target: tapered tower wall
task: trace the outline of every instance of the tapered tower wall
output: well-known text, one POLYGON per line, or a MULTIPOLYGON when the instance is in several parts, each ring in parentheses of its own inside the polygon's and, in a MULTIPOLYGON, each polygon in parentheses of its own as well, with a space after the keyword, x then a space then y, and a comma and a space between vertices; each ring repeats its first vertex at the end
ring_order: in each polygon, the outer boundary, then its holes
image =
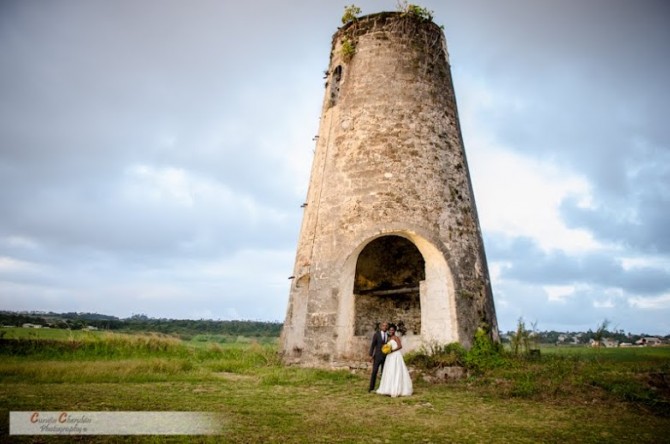
POLYGON ((362 17, 338 29, 333 38, 319 132, 297 251, 287 313, 280 345, 285 361, 309 365, 335 365, 365 360, 371 335, 378 321, 408 322, 403 343, 408 350, 430 342, 471 344, 476 329, 483 326, 497 340, 497 324, 482 238, 463 145, 444 34, 435 23, 399 13, 382 13, 362 17))

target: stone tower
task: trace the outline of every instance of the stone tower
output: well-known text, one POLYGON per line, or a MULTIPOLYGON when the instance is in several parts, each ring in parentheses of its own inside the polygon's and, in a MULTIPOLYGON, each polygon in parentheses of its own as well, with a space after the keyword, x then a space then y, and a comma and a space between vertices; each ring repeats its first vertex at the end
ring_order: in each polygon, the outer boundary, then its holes
POLYGON ((482 327, 497 341, 497 323, 479 223, 462 139, 444 34, 432 21, 395 11, 364 16, 345 25, 334 33, 319 131, 291 285, 289 303, 280 346, 285 362, 321 366, 336 366, 366 360, 371 336, 381 321, 396 322, 404 332, 403 345, 406 351, 434 341, 441 344, 457 342, 470 347, 477 328, 482 327))

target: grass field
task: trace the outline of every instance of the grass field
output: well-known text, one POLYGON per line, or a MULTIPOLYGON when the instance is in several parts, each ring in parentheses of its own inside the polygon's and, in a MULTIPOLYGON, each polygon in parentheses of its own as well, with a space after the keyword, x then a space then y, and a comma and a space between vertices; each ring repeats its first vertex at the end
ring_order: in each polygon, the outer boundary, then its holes
POLYGON ((0 329, 0 334, 3 338, 22 339, 29 339, 33 338, 67 340, 79 339, 99 336, 105 333, 104 332, 96 331, 72 330, 43 328, 38 329, 26 328, 10 328, 4 327, 0 329))
POLYGON ((276 345, 251 342, 186 341, 157 335, 125 335, 95 332, 57 338, 52 331, 22 338, 22 346, 7 345, 11 332, 6 333, 0 352, 0 440, 4 442, 134 442, 354 442, 554 443, 655 443, 670 442, 667 377, 670 371, 670 348, 601 349, 571 348, 545 348, 540 359, 530 360, 507 357, 479 365, 469 378, 453 383, 429 384, 418 377, 413 397, 393 399, 367 393, 367 373, 283 367, 276 356, 276 345), (221 415, 221 435, 208 437, 128 436, 85 436, 81 437, 45 436, 8 436, 8 411, 207 411, 221 415))

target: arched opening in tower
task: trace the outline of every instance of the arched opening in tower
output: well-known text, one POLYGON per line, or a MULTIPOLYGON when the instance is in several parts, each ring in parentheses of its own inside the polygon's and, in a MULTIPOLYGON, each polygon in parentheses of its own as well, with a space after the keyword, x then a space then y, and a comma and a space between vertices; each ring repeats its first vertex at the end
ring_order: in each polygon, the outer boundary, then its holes
POLYGON ((420 282, 425 280, 425 261, 417 247, 409 240, 400 236, 390 235, 378 238, 370 242, 361 252, 357 260, 354 284, 355 311, 354 332, 355 336, 369 336, 374 332, 379 323, 386 322, 396 323, 404 334, 421 334, 420 282))

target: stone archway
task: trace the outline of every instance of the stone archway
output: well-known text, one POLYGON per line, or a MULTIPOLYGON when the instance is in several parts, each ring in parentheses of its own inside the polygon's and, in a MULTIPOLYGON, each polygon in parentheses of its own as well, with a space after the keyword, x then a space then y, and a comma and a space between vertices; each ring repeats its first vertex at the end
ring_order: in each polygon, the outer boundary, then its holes
POLYGON ((358 245, 338 267, 341 271, 338 281, 338 290, 332 293, 338 295, 338 310, 335 334, 336 360, 356 362, 366 360, 372 333, 379 322, 390 320, 395 321, 407 319, 406 324, 407 330, 403 340, 403 348, 410 351, 426 344, 455 342, 459 340, 453 280, 444 252, 417 230, 391 230, 385 234, 368 237, 362 235, 358 245), (403 288, 416 288, 418 282, 418 300, 413 300, 415 290, 404 292, 403 288), (397 261, 392 258, 402 252, 406 256, 397 261), (397 278, 389 279, 388 274, 396 274, 397 278), (374 306, 381 301, 381 309, 374 306), (380 267, 390 262, 393 266, 380 267), (393 310, 403 316, 393 315, 393 310), (409 318, 402 313, 410 313, 409 318), (416 317, 418 321, 410 321, 416 317))
POLYGON ((404 334, 421 335, 421 314, 420 287, 425 278, 425 261, 417 247, 407 238, 395 235, 387 235, 375 239, 365 246, 359 255, 356 264, 354 280, 354 335, 369 338, 382 321, 398 322, 400 329, 404 334))

